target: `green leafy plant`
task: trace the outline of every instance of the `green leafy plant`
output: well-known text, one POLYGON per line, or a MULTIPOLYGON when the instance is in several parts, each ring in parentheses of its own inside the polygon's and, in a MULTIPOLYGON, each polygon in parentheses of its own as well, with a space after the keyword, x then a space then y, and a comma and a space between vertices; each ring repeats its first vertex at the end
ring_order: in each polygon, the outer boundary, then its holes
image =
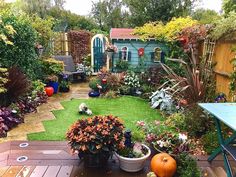
POLYGON ((2 67, 4 67, 8 68, 13 66, 17 66, 30 78, 34 78, 32 79, 38 78, 38 76, 41 71, 41 67, 40 63, 36 60, 37 56, 35 50, 35 45, 37 38, 37 33, 33 27, 31 26, 31 22, 29 18, 25 15, 17 15, 17 16, 9 11, 4 11, 4 10, 0 12, 1 17, 1 21, 6 25, 11 25, 14 30, 14 35, 9 34, 9 35, 5 33, 8 39, 9 38, 13 45, 6 45, 6 43, 1 40, 0 41, 0 63, 2 67))
POLYGON ((168 126, 174 129, 179 129, 181 131, 186 131, 188 126, 187 121, 186 123, 186 118, 184 114, 180 112, 181 113, 175 113, 171 115, 166 119, 164 123, 168 126))
POLYGON ((215 131, 208 131, 207 133, 203 135, 201 140, 203 147, 204 151, 208 153, 206 154, 211 154, 219 145, 217 136, 217 132, 215 131))
POLYGON ((64 63, 62 61, 58 61, 52 58, 47 58, 49 59, 44 59, 42 62, 43 66, 43 70, 46 75, 57 75, 61 73, 62 73, 62 72, 64 68, 64 63))
POLYGON ((181 153, 175 157, 177 164, 177 172, 176 172, 178 177, 200 177, 201 175, 200 169, 198 168, 196 160, 187 153, 181 153))
POLYGON ((118 70, 123 71, 127 71, 129 67, 129 65, 128 61, 124 60, 121 60, 121 59, 117 61, 115 65, 115 68, 118 70))
POLYGON ((89 87, 95 91, 98 91, 99 90, 98 85, 101 85, 101 80, 97 78, 92 78, 89 83, 89 87))
POLYGON ((8 82, 7 75, 8 77, 8 72, 7 68, 0 68, 0 94, 5 92, 8 90, 5 88, 5 84, 8 82))

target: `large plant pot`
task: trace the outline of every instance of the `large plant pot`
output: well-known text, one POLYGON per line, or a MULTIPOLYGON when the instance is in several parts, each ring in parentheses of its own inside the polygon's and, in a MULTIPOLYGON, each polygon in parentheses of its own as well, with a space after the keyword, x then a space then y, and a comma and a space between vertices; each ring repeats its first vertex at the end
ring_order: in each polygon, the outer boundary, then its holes
POLYGON ((125 171, 128 172, 137 172, 143 169, 145 165, 145 163, 148 158, 151 154, 151 151, 149 147, 143 144, 141 145, 144 146, 147 150, 148 148, 148 152, 145 156, 138 158, 129 158, 118 155, 120 154, 115 153, 115 154, 118 159, 120 164, 120 168, 125 171))
POLYGON ((102 152, 104 153, 99 153, 95 154, 89 153, 90 154, 86 153, 79 156, 79 157, 84 160, 84 166, 88 168, 100 168, 106 166, 108 162, 109 156, 110 158, 110 153, 108 152, 102 152))
POLYGON ((99 97, 100 95, 101 94, 97 91, 91 91, 88 93, 89 97, 99 97))
POLYGON ((48 85, 51 87, 53 87, 54 91, 54 95, 55 94, 58 92, 59 84, 58 82, 50 81, 48 85))

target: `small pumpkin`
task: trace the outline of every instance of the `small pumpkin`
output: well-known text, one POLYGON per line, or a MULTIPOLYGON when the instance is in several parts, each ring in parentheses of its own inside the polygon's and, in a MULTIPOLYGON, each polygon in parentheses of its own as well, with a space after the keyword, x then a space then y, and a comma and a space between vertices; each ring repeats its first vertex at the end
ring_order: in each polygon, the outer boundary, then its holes
POLYGON ((152 171, 159 177, 171 177, 175 174, 177 167, 176 161, 168 154, 166 153, 158 153, 160 154, 156 154, 151 160, 151 171, 152 171))

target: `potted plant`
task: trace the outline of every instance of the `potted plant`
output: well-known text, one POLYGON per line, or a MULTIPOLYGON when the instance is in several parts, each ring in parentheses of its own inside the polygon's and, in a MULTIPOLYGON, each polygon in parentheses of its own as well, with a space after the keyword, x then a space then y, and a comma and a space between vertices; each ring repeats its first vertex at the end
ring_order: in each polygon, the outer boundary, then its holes
POLYGON ((92 89, 89 93, 89 96, 92 97, 96 97, 100 96, 100 94, 99 90, 102 89, 101 82, 101 80, 97 78, 92 78, 89 83, 89 87, 92 89))
POLYGON ((69 92, 70 89, 68 81, 64 80, 62 80, 59 85, 59 91, 62 92, 69 92))
POLYGON ((50 75, 46 78, 47 86, 53 87, 54 91, 53 93, 56 94, 58 91, 59 85, 58 81, 58 77, 55 75, 50 75))
POLYGON ((73 153, 78 153, 79 157, 84 160, 85 167, 103 167, 106 163, 111 155, 113 151, 117 151, 123 147, 123 129, 124 127, 120 118, 111 115, 107 116, 96 116, 85 119, 81 119, 77 121, 72 125, 68 131, 66 136, 73 153))
POLYGON ((131 140, 131 131, 126 131, 125 134, 125 146, 121 149, 115 153, 115 154, 118 159, 120 164, 120 168, 125 171, 130 172, 136 172, 141 170, 144 168, 145 164, 146 161, 151 154, 151 151, 149 147, 144 144, 138 143, 132 143, 131 140))

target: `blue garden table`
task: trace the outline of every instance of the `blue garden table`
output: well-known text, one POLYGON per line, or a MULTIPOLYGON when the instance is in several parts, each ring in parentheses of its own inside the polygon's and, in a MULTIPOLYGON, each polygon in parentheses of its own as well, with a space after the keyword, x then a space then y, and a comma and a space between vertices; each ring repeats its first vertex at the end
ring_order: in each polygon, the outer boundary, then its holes
POLYGON ((227 153, 232 156, 235 161, 236 159, 236 146, 233 146, 232 142, 236 139, 236 103, 199 103, 199 106, 209 113, 214 117, 216 125, 218 138, 220 146, 209 156, 208 161, 210 162, 220 153, 222 153, 224 161, 224 164, 227 174, 228 177, 232 177, 232 171, 226 153, 227 153), (232 136, 226 139, 223 138, 221 126, 220 122, 222 122, 228 126, 233 129, 234 132, 232 136))

